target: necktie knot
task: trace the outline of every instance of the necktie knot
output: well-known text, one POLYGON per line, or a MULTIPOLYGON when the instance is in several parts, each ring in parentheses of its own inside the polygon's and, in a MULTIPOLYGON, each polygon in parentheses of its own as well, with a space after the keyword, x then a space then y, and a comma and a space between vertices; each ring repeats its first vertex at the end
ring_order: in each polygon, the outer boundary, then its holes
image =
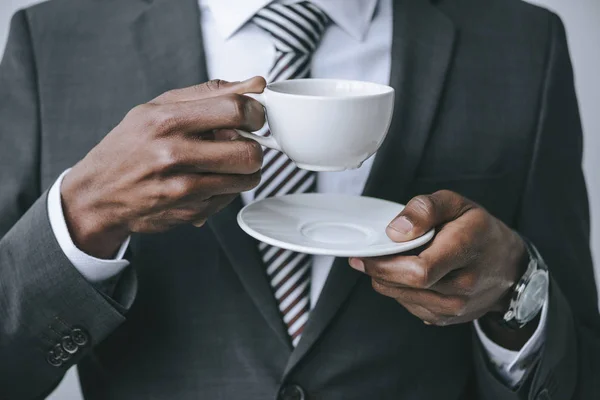
POLYGON ((256 13, 252 21, 258 26, 270 34, 273 38, 276 50, 281 53, 293 53, 310 55, 314 52, 330 20, 326 13, 315 5, 308 1, 304 1, 298 3, 285 5, 277 3, 273 3, 267 6, 256 13))

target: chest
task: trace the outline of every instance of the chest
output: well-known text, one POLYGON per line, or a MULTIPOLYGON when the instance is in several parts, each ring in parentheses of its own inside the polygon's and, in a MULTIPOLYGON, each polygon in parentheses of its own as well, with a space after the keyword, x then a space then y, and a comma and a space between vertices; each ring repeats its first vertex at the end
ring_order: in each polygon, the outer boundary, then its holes
MULTIPOLYGON (((434 102, 429 129, 421 131, 414 127, 420 123, 410 113, 434 95, 426 90, 410 93, 403 91, 406 82, 419 77, 420 71, 410 69, 411 51, 400 52, 405 59, 394 58, 394 49, 402 44, 392 43, 391 30, 392 19, 379 18, 364 42, 358 43, 338 32, 326 37, 313 59, 313 72, 316 76, 367 80, 392 84, 400 102, 395 111, 402 115, 388 134, 397 138, 391 143, 402 146, 409 133, 414 136, 422 135, 425 141, 417 167, 412 175, 411 195, 446 189, 454 190, 481 203, 506 220, 510 220, 516 207, 528 165, 536 123, 536 109, 541 88, 543 59, 508 38, 491 39, 474 33, 460 34, 441 85, 439 100, 434 102), (401 69, 400 80, 390 82, 391 68, 401 69), (517 67, 510 59, 523 61, 517 67)), ((223 49, 209 22, 200 24, 190 17, 185 21, 196 23, 195 29, 174 30, 167 40, 161 33, 172 29, 173 22, 156 13, 132 17, 130 21, 108 24, 101 29, 80 27, 70 42, 34 35, 38 50, 40 95, 41 173, 43 188, 48 187, 64 169, 72 166, 120 122, 131 108, 171 89, 193 85, 211 78, 222 77, 236 80, 255 74, 265 74, 272 60, 273 50, 268 37, 252 28, 223 49)), ((382 184, 392 186, 403 171, 392 167, 385 171, 386 177, 382 184)), ((385 152, 387 158, 402 157, 403 153, 392 148, 385 152)), ((364 183, 364 175, 354 181, 364 183)))

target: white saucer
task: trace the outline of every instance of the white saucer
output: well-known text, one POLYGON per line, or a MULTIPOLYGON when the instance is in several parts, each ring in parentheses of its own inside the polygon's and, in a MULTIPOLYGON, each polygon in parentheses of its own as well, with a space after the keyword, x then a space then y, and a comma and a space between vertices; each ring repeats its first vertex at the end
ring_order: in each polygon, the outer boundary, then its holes
POLYGON ((391 221, 405 206, 376 198, 332 194, 319 194, 313 193, 290 195, 259 200, 244 207, 239 213, 237 219, 240 226, 246 233, 258 240, 274 246, 302 253, 343 257, 373 257, 401 253, 418 247, 428 242, 435 235, 433 230, 414 240, 402 243, 395 243, 388 238, 385 232, 387 226, 391 221))

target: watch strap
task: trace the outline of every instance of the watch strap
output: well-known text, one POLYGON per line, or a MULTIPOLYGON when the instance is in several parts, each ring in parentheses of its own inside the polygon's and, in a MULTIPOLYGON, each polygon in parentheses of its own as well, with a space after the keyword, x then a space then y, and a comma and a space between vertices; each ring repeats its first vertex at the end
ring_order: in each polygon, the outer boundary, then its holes
MULTIPOLYGON (((509 308, 503 315, 501 322, 505 327, 511 330, 518 330, 531 321, 518 321, 516 317, 516 310, 519 298, 521 294, 524 290, 534 272, 540 269, 546 271, 548 270, 543 260, 536 247, 527 239, 521 236, 524 242, 525 247, 528 254, 528 260, 526 269, 524 273, 517 282, 514 287, 510 302, 509 308)), ((539 311, 537 315, 539 316, 539 311)))

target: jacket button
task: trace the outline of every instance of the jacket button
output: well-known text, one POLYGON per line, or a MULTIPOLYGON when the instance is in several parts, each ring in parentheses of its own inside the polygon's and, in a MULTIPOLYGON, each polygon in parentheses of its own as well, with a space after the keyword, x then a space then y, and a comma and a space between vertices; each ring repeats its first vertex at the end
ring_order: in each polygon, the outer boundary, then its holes
POLYGON ((74 328, 71 332, 70 336, 74 343, 77 345, 82 347, 86 345, 89 341, 89 335, 83 329, 79 328, 74 328))
POLYGON ((278 398, 280 400, 306 400, 305 391, 300 386, 293 384, 282 387, 280 391, 278 398))
POLYGON ((53 350, 50 350, 47 355, 46 359, 47 361, 51 366, 58 367, 62 366, 62 364, 63 364, 61 360, 55 357, 53 350))
POLYGON ((70 336, 64 336, 61 341, 62 347, 67 353, 72 354, 76 353, 79 347, 78 346, 73 340, 70 336))
POLYGON ((56 344, 52 351, 53 353, 56 358, 61 360, 62 361, 66 361, 70 359, 71 355, 63 349, 61 344, 59 343, 60 344, 56 344))
POLYGON ((544 389, 540 391, 536 397, 536 400, 551 400, 551 398, 548 390, 546 389, 544 389))

